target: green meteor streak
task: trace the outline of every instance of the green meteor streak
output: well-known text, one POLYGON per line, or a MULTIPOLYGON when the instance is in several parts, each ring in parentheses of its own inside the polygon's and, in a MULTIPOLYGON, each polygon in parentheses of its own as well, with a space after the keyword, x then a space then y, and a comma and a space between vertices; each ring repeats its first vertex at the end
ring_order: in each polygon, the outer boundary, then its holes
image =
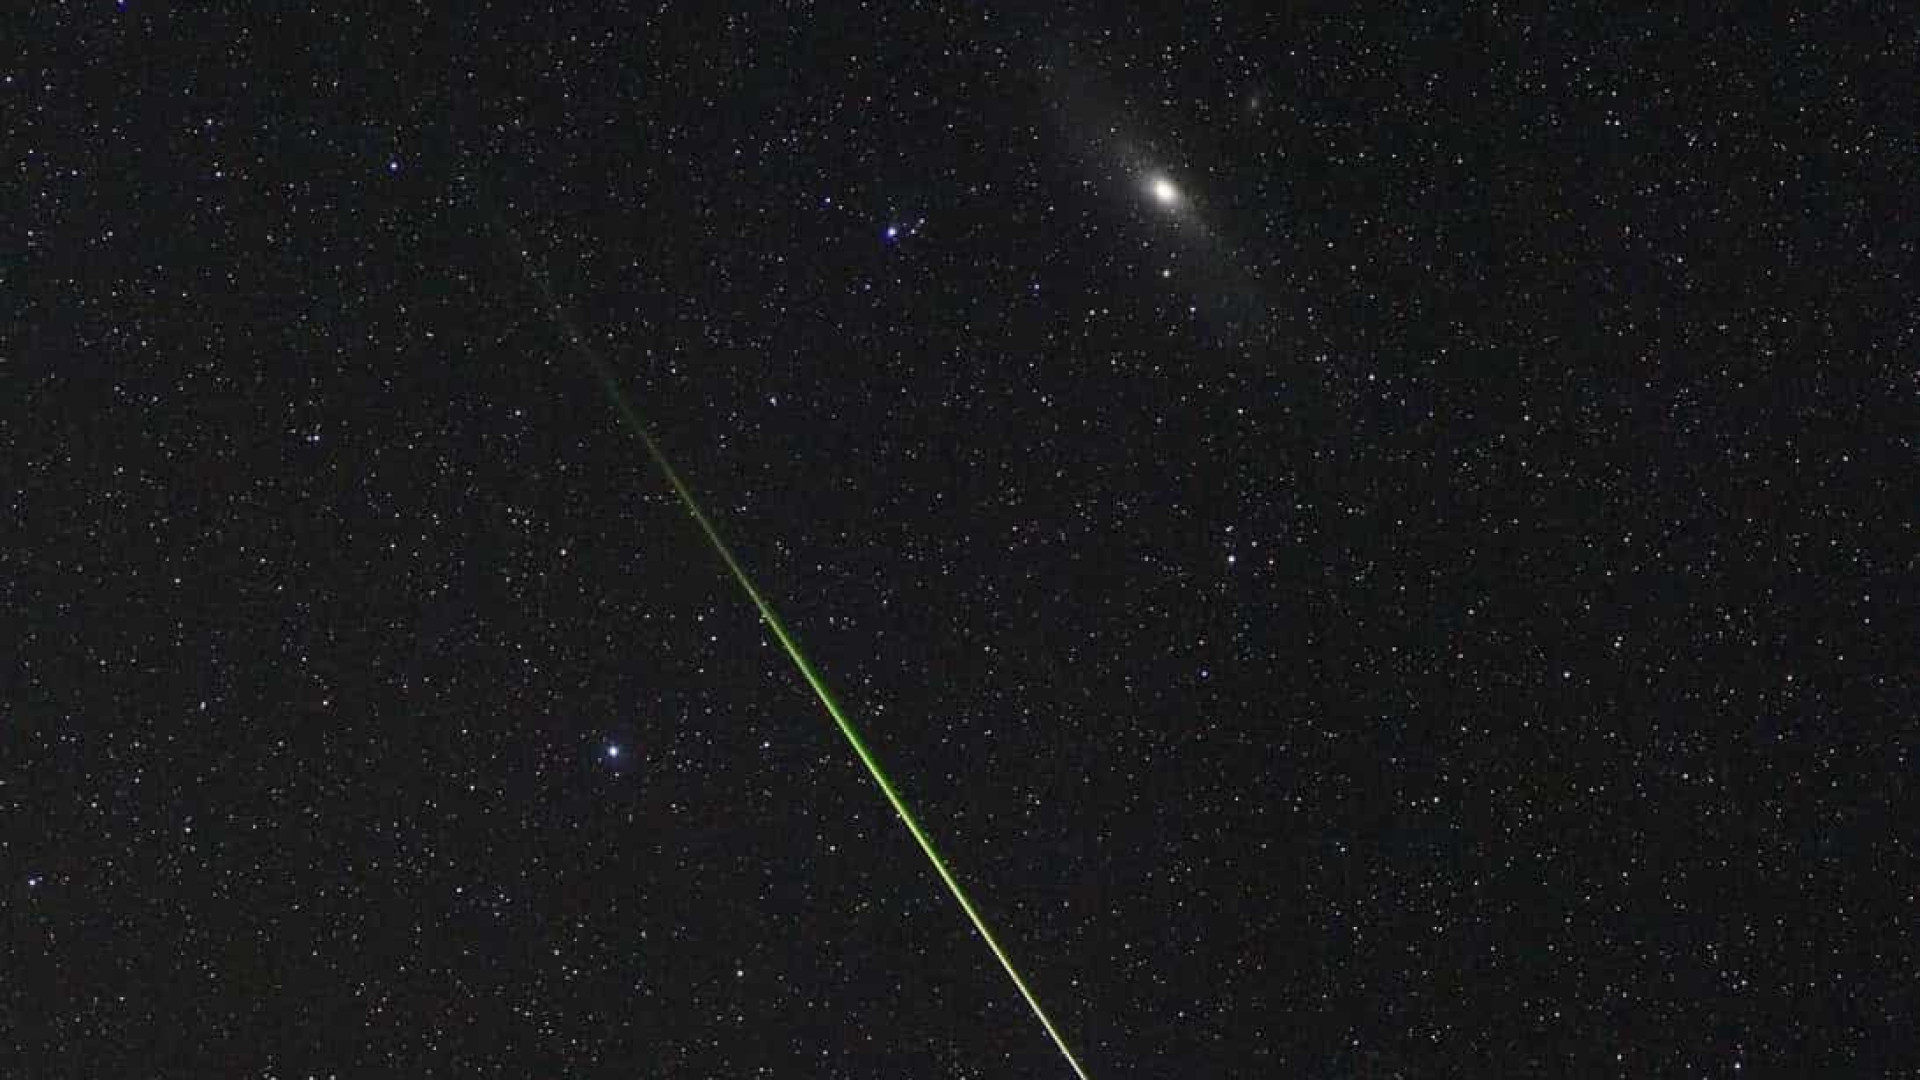
POLYGON ((617 413, 643 444, 650 458, 669 482, 684 509, 694 521, 846 739, 937 874, 1032 1011, 1079 1080, 1090 1078, 1046 1012, 878 761, 825 682, 717 530, 636 412, 606 362, 589 346, 527 254, 516 231, 489 205, 482 204, 498 228, 510 238, 527 276, 537 288, 552 318, 564 330, 573 349, 587 362, 603 386, 617 413))

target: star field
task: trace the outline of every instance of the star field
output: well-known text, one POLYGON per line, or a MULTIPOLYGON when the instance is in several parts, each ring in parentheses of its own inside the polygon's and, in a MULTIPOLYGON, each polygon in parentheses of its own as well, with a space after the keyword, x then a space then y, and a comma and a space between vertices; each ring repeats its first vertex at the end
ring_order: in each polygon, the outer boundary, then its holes
POLYGON ((849 711, 1092 1076, 1881 1076, 1918 1069, 1913 650, 1915 23, 1884 6, 1837 18, 1293 9, 1229 5, 498 5, 372 14, 127 2, 35 6, 0 56, 8 240, 0 256, 0 466, 7 506, 0 556, 0 1076, 1067 1077, 1070 1072, 568 341, 596 352, 849 711))

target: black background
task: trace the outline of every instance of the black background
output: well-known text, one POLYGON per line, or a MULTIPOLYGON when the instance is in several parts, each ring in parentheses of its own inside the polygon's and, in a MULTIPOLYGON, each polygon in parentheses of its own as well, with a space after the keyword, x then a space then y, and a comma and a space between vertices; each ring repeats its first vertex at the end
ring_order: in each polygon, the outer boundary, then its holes
POLYGON ((1901 806, 1913 768, 1914 21, 1881 7, 1784 19, 1312 7, 925 4, 384 7, 378 16, 130 2, 36 5, 0 74, 4 729, 0 743, 0 1073, 6 1076, 1068 1076, 1064 1064, 576 356, 527 274, 543 273, 874 745, 1095 1077, 1877 1075, 1914 1067, 1916 857, 1901 806), (1185 205, 1155 206, 1140 167, 1177 177, 1185 205))

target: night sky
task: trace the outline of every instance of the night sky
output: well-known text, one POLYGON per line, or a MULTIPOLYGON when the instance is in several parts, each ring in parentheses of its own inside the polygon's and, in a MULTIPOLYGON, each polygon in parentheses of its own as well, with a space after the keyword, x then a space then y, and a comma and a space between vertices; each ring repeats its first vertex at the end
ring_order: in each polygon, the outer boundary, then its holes
POLYGON ((1800 19, 1315 5, 894 3, 381 5, 379 15, 97 0, 33 4, 0 52, 0 1077, 1072 1077, 1072 1073, 574 349, 574 323, 846 706, 1094 1078, 1881 1075, 1920 1069, 1920 865, 1915 839, 1916 216, 1915 17, 1894 4, 1800 19))

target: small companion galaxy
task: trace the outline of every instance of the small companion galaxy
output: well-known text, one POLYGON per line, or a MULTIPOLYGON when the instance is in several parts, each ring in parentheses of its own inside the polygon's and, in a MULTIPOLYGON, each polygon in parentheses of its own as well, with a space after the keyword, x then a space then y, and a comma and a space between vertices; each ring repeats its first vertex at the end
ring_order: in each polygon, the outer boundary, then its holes
POLYGON ((1913 799, 1916 362, 1913 76, 1920 26, 1884 7, 1818 18, 1121 4, 389 5, 376 13, 109 1, 33 6, 0 67, 9 243, 0 248, 0 474, 7 502, 0 566, 0 1077, 695 1077, 948 1078, 1898 1076, 1920 1070, 1913 799))

